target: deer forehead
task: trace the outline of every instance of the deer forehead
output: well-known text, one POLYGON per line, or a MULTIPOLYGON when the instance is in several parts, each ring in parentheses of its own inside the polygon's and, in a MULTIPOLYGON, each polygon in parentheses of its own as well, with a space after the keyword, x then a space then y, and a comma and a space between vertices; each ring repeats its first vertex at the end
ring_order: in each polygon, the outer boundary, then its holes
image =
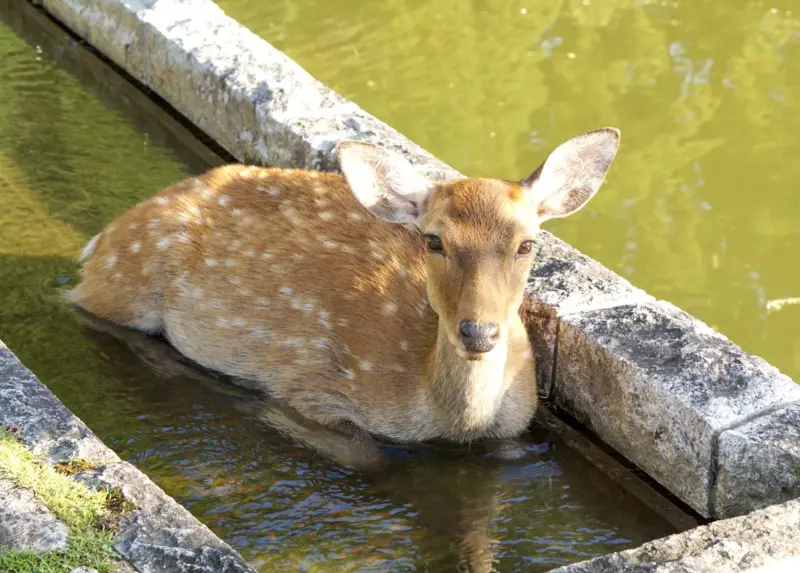
POLYGON ((516 183, 490 179, 470 179, 443 184, 439 187, 431 200, 423 232, 440 235, 465 247, 472 245, 492 245, 507 242, 519 236, 534 233, 537 228, 535 214, 521 186, 516 183))

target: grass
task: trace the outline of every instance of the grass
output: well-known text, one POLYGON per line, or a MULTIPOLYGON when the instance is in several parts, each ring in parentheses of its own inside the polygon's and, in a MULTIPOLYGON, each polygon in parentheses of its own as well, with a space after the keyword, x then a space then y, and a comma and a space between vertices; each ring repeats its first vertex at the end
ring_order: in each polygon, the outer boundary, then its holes
MULTIPOLYGON (((69 476, 51 467, 34 454, 10 433, 0 428, 0 475, 10 479, 30 492, 67 526, 69 533, 68 546, 63 550, 45 553, 25 551, 0 551, 0 570, 4 573, 64 573, 82 565, 96 569, 100 572, 112 571, 119 559, 112 546, 112 521, 114 516, 134 509, 133 504, 124 498, 119 489, 94 491, 83 484, 72 481, 69 476)), ((80 462, 64 464, 71 469, 85 466, 80 462)))

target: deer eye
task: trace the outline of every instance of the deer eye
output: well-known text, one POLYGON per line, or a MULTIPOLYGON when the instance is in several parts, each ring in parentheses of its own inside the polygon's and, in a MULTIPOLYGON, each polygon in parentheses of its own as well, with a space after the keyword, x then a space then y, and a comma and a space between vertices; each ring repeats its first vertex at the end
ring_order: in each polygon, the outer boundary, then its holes
POLYGON ((520 245, 518 249, 518 255, 526 255, 531 253, 533 246, 533 242, 529 240, 523 241, 520 245))
POLYGON ((443 249, 443 245, 441 240, 439 236, 433 235, 425 235, 424 237, 428 250, 432 252, 441 252, 443 249))

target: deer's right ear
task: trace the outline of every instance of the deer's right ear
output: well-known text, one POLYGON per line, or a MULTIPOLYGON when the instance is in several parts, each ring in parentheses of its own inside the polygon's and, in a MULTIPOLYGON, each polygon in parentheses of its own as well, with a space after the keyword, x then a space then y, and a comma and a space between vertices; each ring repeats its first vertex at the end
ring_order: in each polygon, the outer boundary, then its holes
POLYGON ((341 169, 357 199, 376 216, 384 220, 395 223, 417 223, 424 216, 428 201, 434 189, 432 182, 416 171, 410 163, 398 153, 367 143, 351 141, 339 143, 336 150, 341 169))

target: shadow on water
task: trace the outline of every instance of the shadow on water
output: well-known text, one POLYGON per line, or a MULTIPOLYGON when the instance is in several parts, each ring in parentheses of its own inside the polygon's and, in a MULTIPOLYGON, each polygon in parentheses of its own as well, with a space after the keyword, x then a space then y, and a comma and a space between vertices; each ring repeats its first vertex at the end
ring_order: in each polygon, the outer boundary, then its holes
MULTIPOLYGON (((500 570, 512 570, 523 565, 533 570, 603 553, 616 545, 627 546, 672 533, 674 529, 539 424, 522 440, 525 456, 498 461, 491 444, 475 444, 472 448, 435 445, 408 448, 384 443, 382 463, 363 466, 360 444, 299 417, 263 393, 239 387, 234 380, 196 366, 162 340, 124 329, 79 311, 82 335, 94 344, 99 355, 114 357, 101 365, 105 378, 141 384, 125 388, 135 396, 170 393, 191 386, 198 410, 213 407, 214 413, 236 419, 236 428, 225 428, 208 420, 203 423, 211 440, 217 431, 247 431, 228 443, 228 461, 240 460, 248 466, 243 479, 224 470, 209 491, 179 492, 178 497, 190 507, 211 495, 235 498, 242 487, 249 492, 255 477, 272 481, 268 488, 288 503, 275 514, 275 500, 250 501, 243 516, 285 551, 295 545, 287 537, 305 540, 300 555, 284 554, 264 561, 265 566, 299 565, 335 555, 347 563, 353 563, 352 551, 362 551, 364 562, 398 569, 491 571, 493 562, 500 560, 500 570), (276 479, 273 463, 278 460, 294 479, 276 479), (314 523, 305 522, 316 513, 314 523)), ((245 553, 256 562, 265 557, 245 553)), ((261 550, 273 551, 268 542, 261 550)))
POLYGON ((262 571, 345 571, 349 570, 448 571, 460 562, 477 571, 487 571, 493 558, 499 571, 534 571, 632 546, 675 530, 542 426, 535 426, 523 442, 528 456, 518 459, 492 459, 482 447, 382 448, 381 468, 353 469, 362 454, 358 444, 303 421, 264 396, 187 362, 161 341, 83 318, 56 296, 78 276, 74 258, 87 239, 118 213, 166 185, 218 162, 144 97, 123 82, 27 3, 0 0, 0 235, 0 336, 59 398, 124 459, 135 464, 262 571))

